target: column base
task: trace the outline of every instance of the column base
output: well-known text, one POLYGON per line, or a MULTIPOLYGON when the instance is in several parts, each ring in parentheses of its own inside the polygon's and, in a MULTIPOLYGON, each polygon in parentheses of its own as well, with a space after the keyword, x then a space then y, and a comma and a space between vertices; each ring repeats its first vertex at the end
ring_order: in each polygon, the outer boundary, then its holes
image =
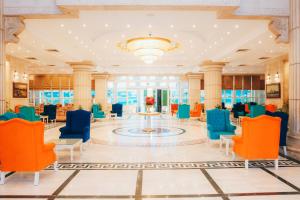
POLYGON ((287 137, 287 148, 289 151, 300 153, 300 133, 296 134, 289 134, 287 137))

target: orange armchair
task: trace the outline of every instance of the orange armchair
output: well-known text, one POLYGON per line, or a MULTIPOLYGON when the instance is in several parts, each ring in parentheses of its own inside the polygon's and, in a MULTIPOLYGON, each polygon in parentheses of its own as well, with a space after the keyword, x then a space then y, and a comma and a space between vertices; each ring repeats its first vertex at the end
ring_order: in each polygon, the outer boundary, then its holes
POLYGON ((178 104, 171 104, 171 114, 173 117, 173 114, 176 114, 178 110, 178 104))
POLYGON ((248 160, 271 159, 275 159, 275 167, 277 170, 278 166, 279 145, 280 131, 280 127, 281 119, 278 117, 274 117, 263 115, 255 118, 246 117, 242 119, 242 136, 233 136, 233 153, 245 158, 245 168, 248 168, 248 160))
POLYGON ((4 172, 16 171, 29 172, 35 172, 34 185, 38 185, 39 181, 39 171, 45 168, 49 165, 53 163, 55 170, 57 169, 56 154, 54 153, 54 149, 55 145, 52 143, 44 144, 44 124, 41 122, 30 122, 22 119, 16 118, 8 121, 0 122, 0 169, 1 179, 0 183, 4 185, 5 177, 4 172))
POLYGON ((277 108, 277 106, 273 104, 269 104, 265 105, 266 112, 267 111, 272 112, 276 112, 277 108))
POLYGON ((190 111, 190 116, 193 117, 201 117, 201 114, 202 108, 201 104, 196 104, 194 108, 194 110, 190 111))

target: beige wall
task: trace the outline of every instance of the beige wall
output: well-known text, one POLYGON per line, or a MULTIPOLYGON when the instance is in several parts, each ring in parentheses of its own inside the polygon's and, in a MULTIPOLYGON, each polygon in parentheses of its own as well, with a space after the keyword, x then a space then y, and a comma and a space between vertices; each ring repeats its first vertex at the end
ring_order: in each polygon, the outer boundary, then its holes
POLYGON ((266 69, 265 76, 266 84, 274 83, 278 83, 278 81, 281 85, 281 98, 271 99, 266 99, 266 104, 273 104, 277 105, 278 108, 281 108, 284 103, 288 101, 288 73, 289 69, 288 68, 289 64, 286 58, 285 57, 281 57, 270 61, 266 63, 266 69), (278 71, 279 75, 279 80, 276 80, 275 76, 278 71), (270 76, 270 80, 268 80, 268 76, 270 76))
POLYGON ((189 103, 191 106, 192 109, 194 105, 196 104, 194 103, 200 103, 200 99, 201 79, 203 79, 203 74, 188 74, 187 76, 188 80, 189 94, 189 103))
POLYGON ((23 75, 24 73, 28 74, 28 70, 27 69, 30 63, 21 59, 14 57, 10 56, 6 58, 6 85, 8 86, 6 92, 6 96, 7 108, 15 109, 13 108, 17 105, 28 105, 29 103, 29 74, 27 80, 23 80, 23 75), (27 83, 28 85, 28 91, 27 98, 13 98, 13 82, 18 82, 27 83), (14 80, 14 74, 15 71, 18 72, 19 78, 20 79, 14 80))

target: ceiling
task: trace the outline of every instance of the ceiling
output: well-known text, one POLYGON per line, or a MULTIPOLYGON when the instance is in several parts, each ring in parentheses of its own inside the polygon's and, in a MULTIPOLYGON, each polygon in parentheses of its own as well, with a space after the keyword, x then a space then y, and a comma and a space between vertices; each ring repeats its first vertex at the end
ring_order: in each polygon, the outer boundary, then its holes
POLYGON ((274 39, 274 35, 268 30, 268 20, 231 20, 217 19, 215 12, 201 11, 154 11, 82 11, 79 18, 67 19, 25 19, 26 28, 19 36, 21 41, 17 44, 7 44, 7 54, 23 58, 33 57, 38 60, 32 60, 39 67, 29 66, 30 74, 61 73, 72 73, 72 69, 66 62, 74 61, 89 60, 97 64, 95 71, 116 74, 181 74, 201 71, 200 63, 204 60, 227 61, 227 65, 224 69, 224 73, 264 73, 264 67, 262 63, 266 61, 258 58, 265 57, 275 57, 286 54, 288 50, 288 46, 284 44, 277 44, 274 39), (123 51, 117 48, 117 43, 133 37, 144 37, 150 35, 168 38, 180 44, 180 48, 167 53, 158 60, 152 64, 145 64, 131 53, 123 51), (235 52, 239 49, 246 49, 249 51, 235 52), (47 51, 50 49, 59 51, 47 51))

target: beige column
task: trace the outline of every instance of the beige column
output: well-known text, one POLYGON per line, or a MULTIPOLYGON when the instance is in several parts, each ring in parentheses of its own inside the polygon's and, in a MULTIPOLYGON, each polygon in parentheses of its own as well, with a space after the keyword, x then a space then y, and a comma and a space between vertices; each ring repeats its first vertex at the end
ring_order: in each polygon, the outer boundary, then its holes
POLYGON ((107 103, 106 98, 107 84, 107 80, 109 76, 108 74, 93 74, 93 76, 95 80, 95 103, 99 103, 101 104, 103 109, 105 108, 107 103))
POLYGON ((91 109, 92 102, 91 89, 91 71, 94 67, 93 63, 86 61, 82 62, 69 62, 70 66, 73 68, 73 77, 74 97, 74 104, 76 109, 81 108, 90 111, 91 109))
POLYGON ((225 64, 224 62, 205 61, 202 63, 202 67, 204 71, 204 80, 205 100, 205 109, 207 110, 215 108, 217 105, 221 105, 222 95, 222 70, 225 64))
POLYGON ((290 45, 289 58, 290 62, 289 69, 289 124, 289 136, 293 139, 289 141, 289 147, 291 150, 295 149, 300 150, 300 0, 290 0, 290 45))
POLYGON ((5 36, 4 17, 4 0, 0 0, 0 114, 3 114, 6 110, 6 104, 5 100, 6 94, 5 90, 7 86, 6 86, 5 82, 6 78, 5 61, 5 41, 4 34, 5 36))
POLYGON ((192 109, 195 103, 200 103, 200 101, 201 79, 203 79, 203 74, 187 74, 188 81, 189 85, 189 104, 191 105, 191 109, 192 109))

